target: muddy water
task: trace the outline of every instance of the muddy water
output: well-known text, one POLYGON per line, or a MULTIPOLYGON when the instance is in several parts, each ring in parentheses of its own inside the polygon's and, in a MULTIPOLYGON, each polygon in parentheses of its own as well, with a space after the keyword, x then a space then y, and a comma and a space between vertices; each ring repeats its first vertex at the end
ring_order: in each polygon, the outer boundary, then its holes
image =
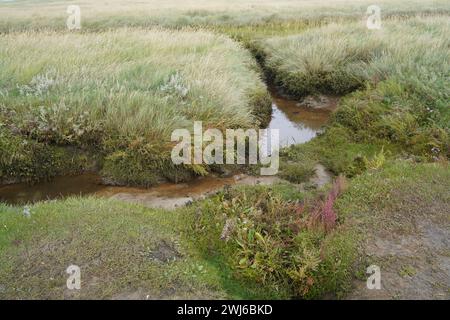
MULTIPOLYGON (((188 183, 180 184, 162 184, 156 187, 146 189, 140 188, 109 186, 103 185, 100 177, 95 174, 85 174, 78 176, 57 177, 50 182, 39 183, 35 185, 19 184, 0 186, 0 202, 17 205, 78 195, 93 195, 101 197, 114 198, 130 202, 139 203, 149 207, 170 209, 187 204, 192 201, 203 197, 222 188, 227 185, 240 185, 271 184, 280 180, 275 177, 252 177, 244 175, 237 175, 226 178, 211 176, 197 179, 188 183)), ((316 136, 328 119, 336 103, 336 99, 330 98, 323 104, 312 108, 295 101, 284 98, 273 91, 273 116, 268 128, 280 130, 280 146, 307 142, 316 136)), ((320 181, 324 180, 318 176, 320 181)))
POLYGON ((155 208, 173 209, 193 201, 204 197, 219 190, 228 185, 241 185, 272 184, 281 180, 276 177, 255 177, 241 174, 226 178, 210 176, 201 178, 183 184, 166 183, 150 188, 120 187, 103 185, 101 179, 97 174, 86 174, 74 176, 57 177, 50 182, 46 182, 33 185, 24 184, 15 184, 0 187, 0 201, 10 204, 17 205, 21 205, 46 200, 58 199, 71 196, 83 196, 92 195, 100 197, 117 199, 129 202, 138 203, 148 207, 155 208))
POLYGON ((56 177, 50 182, 44 182, 33 185, 29 185, 25 183, 13 184, 4 186, 0 186, 0 201, 12 204, 19 204, 32 203, 40 201, 75 195, 86 195, 94 193, 101 190, 100 179, 95 174, 82 174, 84 175, 74 176, 56 177))
POLYGON ((147 189, 143 188, 123 187, 111 186, 103 185, 100 177, 95 174, 86 173, 78 176, 72 176, 58 177, 49 182, 39 183, 34 185, 22 184, 16 184, 0 187, 0 201, 12 204, 23 204, 52 199, 62 198, 72 196, 95 195, 105 197, 125 197, 138 199, 144 196, 148 199, 153 199, 160 198, 160 200, 173 198, 186 199, 194 197, 203 193, 207 190, 216 190, 227 184, 234 184, 234 178, 224 178, 208 177, 200 179, 184 184, 162 184, 156 187, 147 189))
POLYGON ((320 102, 316 102, 314 106, 309 106, 298 101, 285 98, 278 94, 275 89, 271 89, 272 99, 273 99, 272 108, 272 119, 268 128, 273 129, 280 129, 280 145, 284 147, 294 144, 299 144, 307 142, 314 138, 321 131, 323 126, 327 123, 331 113, 336 107, 338 101, 338 97, 321 97, 325 101, 320 102))

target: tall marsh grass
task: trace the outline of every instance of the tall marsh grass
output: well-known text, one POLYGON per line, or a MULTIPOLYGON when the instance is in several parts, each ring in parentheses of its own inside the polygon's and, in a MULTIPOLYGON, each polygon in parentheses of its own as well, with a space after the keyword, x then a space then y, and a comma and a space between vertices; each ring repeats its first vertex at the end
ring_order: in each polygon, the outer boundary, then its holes
MULTIPOLYGON (((360 19, 364 16, 368 6, 374 4, 372 0, 331 0, 326 2, 317 0, 196 0, 189 1, 183 0, 152 0, 142 1, 132 0, 88 1, 80 3, 76 1, 64 0, 17 0, 8 2, 0 2, 0 33, 29 30, 64 30, 67 17, 67 6, 73 4, 81 6, 83 30, 93 31, 106 30, 121 27, 149 27, 160 26, 174 28, 189 26, 208 26, 219 27, 228 26, 232 27, 253 25, 257 26, 269 24, 276 22, 333 20, 340 19, 360 19)), ((416 0, 412 1, 392 0, 379 0, 375 3, 382 7, 383 17, 394 16, 406 16, 418 14, 436 14, 449 13, 448 0, 416 0)))
MULTIPOLYGON (((204 126, 222 129, 239 127, 246 128, 259 126, 259 115, 266 114, 270 104, 265 86, 260 77, 256 64, 249 53, 227 37, 199 31, 165 31, 154 29, 150 30, 120 30, 90 34, 66 34, 51 32, 38 33, 28 32, 0 36, 0 120, 6 128, 25 137, 51 144, 76 146, 84 148, 96 147, 107 155, 106 159, 114 159, 113 163, 119 162, 125 168, 133 167, 132 175, 138 177, 143 169, 151 175, 170 158, 170 136, 173 130, 179 128, 192 128, 192 121, 202 120, 204 126)), ((110 170, 116 165, 109 165, 110 170)))
POLYGON ((450 59, 449 42, 450 25, 448 17, 432 17, 390 21, 385 23, 380 31, 368 30, 362 23, 342 24, 332 24, 297 35, 272 38, 262 42, 259 46, 262 50, 261 56, 265 57, 265 65, 277 85, 283 88, 286 92, 299 98, 311 94, 325 93, 342 94, 353 93, 343 99, 334 117, 334 125, 345 126, 358 141, 372 141, 380 139, 398 144, 415 154, 425 155, 429 157, 450 156, 450 78, 450 59))

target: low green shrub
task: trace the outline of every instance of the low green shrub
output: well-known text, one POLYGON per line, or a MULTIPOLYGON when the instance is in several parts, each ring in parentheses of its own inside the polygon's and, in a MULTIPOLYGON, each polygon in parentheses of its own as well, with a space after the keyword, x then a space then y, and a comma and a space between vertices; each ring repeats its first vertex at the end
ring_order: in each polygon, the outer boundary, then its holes
POLYGON ((348 287, 355 251, 355 243, 342 220, 332 229, 325 229, 319 224, 313 223, 318 208, 322 208, 322 201, 312 194, 305 198, 304 194, 292 194, 292 188, 286 195, 286 189, 282 186, 230 189, 189 209, 191 213, 191 233, 195 238, 198 249, 207 255, 219 255, 225 265, 232 269, 235 276, 245 282, 258 284, 279 297, 316 298, 327 292, 339 296, 348 287))

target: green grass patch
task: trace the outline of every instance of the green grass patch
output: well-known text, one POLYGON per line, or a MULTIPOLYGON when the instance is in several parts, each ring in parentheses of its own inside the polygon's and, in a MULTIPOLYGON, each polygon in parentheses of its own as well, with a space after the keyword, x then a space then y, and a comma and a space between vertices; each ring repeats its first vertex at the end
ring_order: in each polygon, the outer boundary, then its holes
POLYGON ((360 231, 372 234, 382 231, 400 234, 412 234, 416 233, 415 219, 420 218, 437 219, 448 224, 448 217, 450 198, 450 169, 447 163, 415 163, 411 161, 389 161, 383 169, 371 170, 353 179, 347 191, 337 202, 337 207, 340 215, 358 221, 360 231))
POLYGON ((385 161, 390 158, 398 157, 399 149, 395 146, 386 141, 379 140, 373 143, 359 142, 353 140, 350 130, 342 126, 332 126, 324 133, 306 144, 298 145, 293 145, 282 150, 280 154, 281 158, 281 174, 287 179, 293 182, 306 182, 310 176, 311 171, 316 163, 321 163, 335 175, 343 174, 349 177, 353 177, 362 173, 371 168, 382 167, 385 161), (289 166, 294 167, 296 172, 305 173, 297 177, 295 176, 289 177, 289 166), (287 167, 288 171, 282 171, 287 167))
POLYGON ((117 298, 150 299, 251 298, 239 284, 226 276, 219 267, 190 252, 185 239, 179 235, 184 229, 182 213, 147 209, 137 205, 132 205, 117 201, 94 198, 70 198, 70 199, 40 203, 30 207, 31 217, 24 216, 22 207, 10 207, 0 204, 0 222, 2 230, 0 234, 0 297, 11 299, 104 299, 117 298), (69 276, 65 271, 71 265, 78 265, 81 270, 81 290, 69 291, 66 286, 66 281, 69 276))
MULTIPOLYGON (((447 163, 419 164, 409 161, 387 161, 383 167, 369 169, 348 182, 348 187, 339 193, 334 208, 338 217, 332 229, 324 229, 320 220, 314 220, 316 210, 326 203, 330 194, 329 189, 300 192, 288 184, 227 189, 210 198, 170 213, 162 210, 153 210, 116 201, 93 198, 76 198, 38 203, 30 207, 30 218, 23 215, 23 207, 0 206, 0 297, 17 299, 30 298, 62 299, 95 298, 202 298, 260 299, 343 297, 350 290, 352 281, 368 265, 361 245, 379 231, 413 235, 415 229, 413 217, 448 223, 450 170, 447 163), (74 293, 66 289, 66 268, 72 264, 80 265, 82 272, 82 289, 74 293)), ((405 274, 411 274, 405 266, 405 274)))

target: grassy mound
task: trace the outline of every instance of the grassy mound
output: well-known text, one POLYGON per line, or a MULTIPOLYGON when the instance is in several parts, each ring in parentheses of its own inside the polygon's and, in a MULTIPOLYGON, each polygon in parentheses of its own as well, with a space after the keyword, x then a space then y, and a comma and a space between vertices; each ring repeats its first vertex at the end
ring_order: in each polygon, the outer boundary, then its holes
MULTIPOLYGON (((0 234, 0 298, 5 299, 193 299, 207 298, 214 299, 227 297, 227 291, 221 285, 222 274, 198 256, 191 255, 179 233, 183 230, 183 218, 178 212, 165 212, 119 202, 94 198, 73 198, 64 200, 36 204, 30 207, 30 217, 23 216, 24 207, 11 207, 0 205, 0 219, 2 227, 0 234), (81 290, 68 290, 65 283, 69 276, 65 270, 71 265, 78 265, 81 271, 81 290)), ((230 297, 240 298, 236 290, 230 297)), ((242 297, 246 297, 245 290, 241 290, 242 297)), ((233 281, 228 281, 229 287, 233 287, 233 281)))
POLYGON ((277 85, 286 92, 299 98, 309 95, 322 94, 348 94, 341 101, 325 134, 306 146, 295 146, 286 152, 288 161, 305 161, 304 173, 311 167, 311 159, 320 160, 336 173, 344 173, 350 176, 362 172, 367 166, 366 160, 383 151, 388 155, 412 154, 426 160, 450 157, 450 110, 448 106, 450 96, 448 72, 450 59, 448 35, 450 26, 447 18, 434 17, 426 19, 420 18, 386 22, 380 31, 369 30, 360 24, 334 24, 307 31, 301 35, 273 38, 259 43, 260 54, 264 58, 265 66, 277 85))
MULTIPOLYGON (((1 36, 0 60, 2 72, 0 76, 0 125, 6 133, 1 136, 4 140, 13 135, 48 145, 75 146, 96 151, 104 156, 103 175, 122 182, 140 184, 151 184, 162 177, 172 180, 182 180, 202 170, 190 168, 174 168, 170 160, 171 143, 170 136, 174 129, 183 128, 192 129, 193 121, 203 121, 203 126, 221 129, 257 127, 260 122, 266 121, 271 109, 267 91, 258 74, 257 67, 250 54, 228 38, 203 32, 149 30, 145 31, 121 30, 94 34, 24 33, 1 36)), ((1 172, 12 172, 3 160, 1 172)), ((2 154, 9 151, 2 148, 2 154)))
POLYGON ((435 106, 445 116, 442 122, 449 121, 445 101, 449 94, 446 87, 448 64, 448 40, 446 35, 450 27, 447 18, 434 17, 427 19, 394 20, 385 23, 380 31, 369 30, 362 24, 332 24, 297 35, 270 39, 264 42, 265 66, 274 77, 275 82, 288 93, 298 97, 302 97, 309 94, 326 93, 345 94, 368 85, 375 86, 388 80, 397 83, 400 91, 414 92, 429 107, 435 106))

